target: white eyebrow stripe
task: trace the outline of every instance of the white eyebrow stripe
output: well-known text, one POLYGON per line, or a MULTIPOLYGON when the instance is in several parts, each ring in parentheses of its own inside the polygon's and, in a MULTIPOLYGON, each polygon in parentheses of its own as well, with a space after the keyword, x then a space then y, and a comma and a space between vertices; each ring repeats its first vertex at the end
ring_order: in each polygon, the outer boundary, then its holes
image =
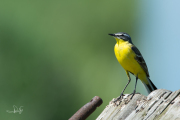
POLYGON ((129 35, 125 34, 123 35, 129 37, 131 37, 129 35))
POLYGON ((117 35, 123 35, 121 34, 114 34, 117 35))

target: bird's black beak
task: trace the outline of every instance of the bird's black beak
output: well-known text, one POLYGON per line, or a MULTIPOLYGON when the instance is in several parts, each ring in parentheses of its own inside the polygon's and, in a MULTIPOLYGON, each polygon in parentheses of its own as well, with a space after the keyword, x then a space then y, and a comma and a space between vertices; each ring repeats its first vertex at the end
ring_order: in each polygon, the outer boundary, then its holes
POLYGON ((115 36, 115 34, 107 34, 111 36, 115 36))

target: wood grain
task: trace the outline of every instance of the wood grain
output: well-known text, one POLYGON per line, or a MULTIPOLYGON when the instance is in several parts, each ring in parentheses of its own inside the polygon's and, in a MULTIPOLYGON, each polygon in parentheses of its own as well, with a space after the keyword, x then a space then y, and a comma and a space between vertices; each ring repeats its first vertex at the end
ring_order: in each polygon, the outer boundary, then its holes
POLYGON ((126 94, 121 101, 117 101, 116 103, 114 98, 109 104, 98 117, 96 120, 180 120, 180 90, 178 90, 174 92, 168 90, 162 89, 158 89, 149 94, 147 97, 143 95, 139 94, 136 94, 131 100, 131 95, 126 94))

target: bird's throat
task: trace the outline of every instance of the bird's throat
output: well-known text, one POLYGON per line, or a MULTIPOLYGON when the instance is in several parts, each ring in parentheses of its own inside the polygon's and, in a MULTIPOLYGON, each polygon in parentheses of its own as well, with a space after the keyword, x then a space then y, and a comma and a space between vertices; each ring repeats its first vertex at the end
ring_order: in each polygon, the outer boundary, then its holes
POLYGON ((129 41, 125 41, 121 39, 115 38, 118 45, 119 44, 120 44, 128 42, 129 41))

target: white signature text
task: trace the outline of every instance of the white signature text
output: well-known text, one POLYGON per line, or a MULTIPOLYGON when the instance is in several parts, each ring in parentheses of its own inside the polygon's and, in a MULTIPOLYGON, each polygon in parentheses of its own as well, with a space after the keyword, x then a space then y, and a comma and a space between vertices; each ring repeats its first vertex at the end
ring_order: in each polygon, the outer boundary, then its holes
POLYGON ((6 110, 6 112, 11 113, 17 113, 21 114, 23 111, 22 107, 24 106, 20 106, 19 108, 14 105, 13 106, 14 110, 12 111, 6 110))

